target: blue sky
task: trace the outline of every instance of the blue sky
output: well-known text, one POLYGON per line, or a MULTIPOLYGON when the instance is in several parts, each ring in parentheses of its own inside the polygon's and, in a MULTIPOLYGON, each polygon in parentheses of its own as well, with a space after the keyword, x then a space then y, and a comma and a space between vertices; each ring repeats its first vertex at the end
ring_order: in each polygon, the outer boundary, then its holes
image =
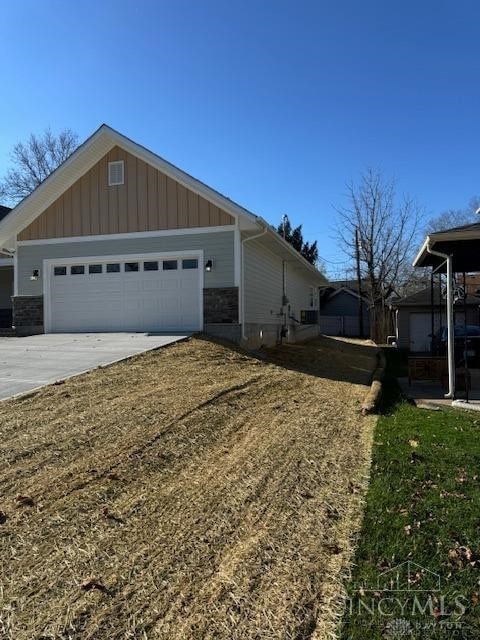
POLYGON ((479 166, 480 59, 478 42, 479 2, 430 0, 393 2, 372 0, 290 1, 134 0, 30 1, 3 2, 0 29, 0 64, 2 96, 0 103, 0 176, 8 166, 11 147, 32 132, 70 127, 84 139, 104 121, 276 224, 286 212, 294 224, 303 223, 306 238, 318 239, 321 255, 333 262, 345 260, 334 238, 335 205, 344 203, 345 183, 356 178, 366 166, 377 166, 397 179, 398 189, 417 197, 429 216, 451 207, 460 207, 480 191, 479 166))

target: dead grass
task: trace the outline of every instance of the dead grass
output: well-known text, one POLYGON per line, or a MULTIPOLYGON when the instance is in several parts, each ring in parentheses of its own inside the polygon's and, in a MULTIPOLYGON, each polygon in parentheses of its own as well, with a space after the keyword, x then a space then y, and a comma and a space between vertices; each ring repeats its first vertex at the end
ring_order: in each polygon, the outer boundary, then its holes
POLYGON ((374 362, 374 350, 346 345, 340 349, 323 340, 309 346, 276 348, 259 359, 209 340, 192 340, 48 387, 32 397, 0 404, 0 624, 0 638, 9 640, 92 639, 288 639, 329 638, 334 624, 341 576, 351 555, 351 537, 358 526, 374 418, 360 416, 360 407, 374 362))

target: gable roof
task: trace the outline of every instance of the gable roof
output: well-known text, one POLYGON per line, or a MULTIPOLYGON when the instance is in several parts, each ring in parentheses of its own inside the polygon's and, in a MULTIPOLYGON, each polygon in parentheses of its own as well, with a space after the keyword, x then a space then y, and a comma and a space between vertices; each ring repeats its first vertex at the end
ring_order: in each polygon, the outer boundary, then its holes
POLYGON ((326 304, 337 295, 342 293, 348 295, 357 299, 357 300, 361 298, 366 304, 370 304, 367 295, 369 284, 366 279, 362 279, 361 286, 362 284, 362 295, 359 294, 358 281, 357 279, 351 279, 349 280, 346 279, 342 280, 331 280, 324 286, 322 294, 323 304, 326 304))
MULTIPOLYGON (((351 278, 353 279, 333 280, 329 280, 329 286, 334 287, 332 288, 339 289, 344 288, 352 290, 358 293, 358 278, 351 278)), ((369 284, 368 279, 362 278, 361 285, 364 291, 369 288, 369 284)))
POLYGON ((203 197, 237 219, 240 230, 255 232, 264 229, 281 252, 294 258, 302 267, 310 272, 322 283, 326 282, 325 277, 298 252, 278 234, 276 230, 260 216, 256 215, 209 186, 105 124, 103 124, 84 142, 28 196, 25 198, 0 221, 0 248, 13 249, 13 238, 26 227, 113 148, 118 146, 155 168, 195 193, 203 197))
POLYGON ((360 298, 366 302, 368 302, 368 301, 363 295, 361 296, 359 295, 358 290, 356 291, 348 287, 341 287, 339 288, 335 288, 333 292, 328 296, 327 301, 328 301, 335 297, 339 294, 346 294, 357 299, 361 299, 360 298))

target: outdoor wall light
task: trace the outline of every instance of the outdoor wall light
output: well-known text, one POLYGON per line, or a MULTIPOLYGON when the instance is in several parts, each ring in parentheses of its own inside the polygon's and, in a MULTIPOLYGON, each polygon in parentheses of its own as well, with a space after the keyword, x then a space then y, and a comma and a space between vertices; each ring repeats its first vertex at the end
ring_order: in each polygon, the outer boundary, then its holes
POLYGON ((39 279, 40 273, 38 269, 34 269, 31 276, 30 275, 30 280, 34 281, 39 279))
POLYGON ((208 259, 206 263, 205 264, 205 271, 207 272, 211 272, 213 268, 213 259, 208 259))

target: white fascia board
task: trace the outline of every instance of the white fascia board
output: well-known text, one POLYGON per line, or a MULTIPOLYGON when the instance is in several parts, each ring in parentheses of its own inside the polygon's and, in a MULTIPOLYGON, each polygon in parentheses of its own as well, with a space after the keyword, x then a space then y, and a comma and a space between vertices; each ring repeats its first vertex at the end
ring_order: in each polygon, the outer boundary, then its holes
POLYGON ((335 290, 329 297, 328 300, 330 300, 340 293, 344 292, 358 299, 362 299, 363 301, 368 302, 368 300, 363 296, 361 296, 356 292, 346 287, 339 287, 341 288, 335 290))
POLYGON ((413 267, 417 267, 418 263, 423 256, 427 250, 427 247, 429 242, 430 236, 427 236, 427 237, 421 247, 414 260, 412 264, 413 267))
POLYGON ((15 251, 16 243, 16 236, 14 235, 3 242, 0 248, 0 251, 5 251, 8 253, 12 253, 15 251))
POLYGON ((113 148, 114 143, 101 126, 95 133, 76 149, 70 157, 64 162, 29 195, 5 216, 0 223, 0 245, 5 247, 5 243, 32 222, 87 171, 113 148))
POLYGON ((261 225, 256 216, 231 200, 142 146, 104 124, 95 133, 76 149, 74 153, 28 196, 17 205, 0 223, 0 246, 9 238, 17 234, 28 225, 114 147, 118 146, 157 169, 228 213, 236 219, 241 217, 243 225, 248 228, 256 228, 261 225))
POLYGON ((249 211, 207 185, 141 145, 104 124, 103 126, 114 143, 123 149, 152 166, 190 190, 198 194, 236 218, 245 218, 247 223, 255 226, 259 224, 259 217, 249 211))
POLYGON ((0 222, 0 245, 27 226, 111 149, 118 146, 162 172, 192 191, 203 197, 234 217, 240 229, 247 230, 266 228, 270 236, 301 265, 323 284, 327 281, 324 276, 277 233, 275 229, 262 218, 250 212, 231 200, 157 155, 104 124, 87 140, 29 196, 20 203, 0 222))
POLYGON ((74 236, 33 240, 17 241, 17 246, 29 246, 59 244, 66 244, 80 242, 111 241, 126 239, 130 239, 156 237, 167 237, 226 232, 234 232, 236 228, 234 225, 223 225, 225 226, 203 227, 197 227, 181 229, 173 229, 153 231, 135 232, 81 236, 74 236))
POLYGON ((16 250, 13 257, 14 262, 13 281, 13 294, 14 296, 18 296, 18 253, 16 250))
POLYGON ((241 287, 241 235, 240 230, 238 226, 238 220, 234 230, 234 247, 233 251, 234 255, 234 283, 236 287, 241 287))
POLYGON ((292 256, 299 267, 301 267, 311 273, 315 278, 315 280, 321 284, 327 284, 328 281, 323 274, 319 271, 310 263, 289 243, 270 225, 263 219, 259 218, 267 230, 269 237, 273 239, 276 243, 280 245, 282 249, 292 256))
POLYGON ((427 252, 427 246, 434 248, 435 243, 440 242, 460 240, 473 240, 480 239, 480 229, 468 230, 469 229, 461 231, 448 231, 431 233, 427 236, 413 262, 413 266, 417 267, 420 260, 427 252))

